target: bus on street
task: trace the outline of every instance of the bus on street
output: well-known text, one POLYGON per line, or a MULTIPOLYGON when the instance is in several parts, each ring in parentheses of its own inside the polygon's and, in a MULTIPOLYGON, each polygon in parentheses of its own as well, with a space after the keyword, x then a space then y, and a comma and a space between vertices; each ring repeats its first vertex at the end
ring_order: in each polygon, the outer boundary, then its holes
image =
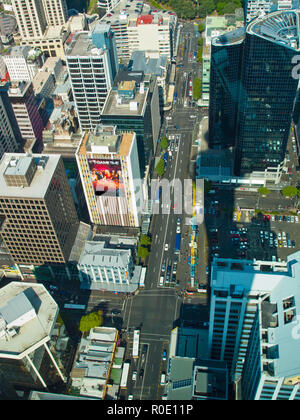
POLYGON ((127 388, 127 384, 129 372, 130 364, 129 362, 125 362, 123 365, 123 367, 121 379, 120 385, 121 389, 125 389, 127 388))
POLYGON ((138 358, 139 356, 139 347, 140 331, 141 330, 138 329, 134 330, 133 344, 132 355, 133 358, 138 358))

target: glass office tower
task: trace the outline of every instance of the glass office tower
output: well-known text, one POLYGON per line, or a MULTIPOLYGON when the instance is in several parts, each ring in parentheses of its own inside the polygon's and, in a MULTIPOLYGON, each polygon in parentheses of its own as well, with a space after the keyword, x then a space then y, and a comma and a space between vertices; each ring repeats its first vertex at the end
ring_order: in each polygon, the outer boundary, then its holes
POLYGON ((294 65, 291 59, 297 54, 299 47, 299 15, 297 11, 283 11, 273 13, 253 20, 248 24, 244 38, 241 42, 234 37, 219 37, 213 40, 214 51, 212 59, 212 72, 218 75, 211 81, 211 92, 210 127, 215 127, 210 133, 210 146, 220 144, 224 147, 235 144, 235 174, 240 175, 249 174, 255 171, 263 171, 269 168, 276 168, 284 159, 292 118, 298 83, 298 79, 293 78, 292 72, 294 65), (215 57, 220 54, 222 42, 225 54, 229 57, 227 67, 221 69, 215 57), (220 84, 228 88, 222 93, 217 89, 220 84), (234 79, 236 89, 228 90, 234 79), (216 133, 217 127, 221 127, 219 138, 216 133), (217 100, 223 95, 227 99, 217 100), (230 112, 230 100, 232 104, 230 112))
POLYGON ((244 36, 245 32, 244 28, 240 28, 236 30, 220 36, 212 42, 211 59, 210 84, 209 130, 209 145, 211 148, 235 146, 235 131, 238 99, 240 84, 240 71, 244 36))

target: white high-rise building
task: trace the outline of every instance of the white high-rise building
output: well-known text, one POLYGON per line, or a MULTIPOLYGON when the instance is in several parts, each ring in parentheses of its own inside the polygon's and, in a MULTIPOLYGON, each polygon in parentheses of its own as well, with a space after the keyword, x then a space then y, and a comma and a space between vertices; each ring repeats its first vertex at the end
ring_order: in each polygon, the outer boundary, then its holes
POLYGON ((28 46, 14 46, 11 50, 9 55, 6 55, 3 57, 5 62, 8 73, 11 81, 32 81, 39 69, 42 65, 43 61, 43 55, 40 50, 36 50, 28 46))
POLYGON ((33 38, 42 38, 45 32, 47 24, 46 16, 45 16, 43 0, 12 0, 12 5, 13 9, 18 25, 22 40, 33 38))
POLYGON ((67 65, 72 87, 73 94, 81 130, 91 130, 97 126, 100 122, 100 113, 112 84, 118 69, 117 53, 116 52, 113 33, 110 29, 109 25, 103 24, 98 24, 92 32, 86 31, 79 32, 75 34, 73 39, 65 52, 67 65))
POLYGON ((43 0, 43 5, 47 22, 48 26, 57 26, 64 25, 66 22, 68 17, 67 14, 67 7, 66 0, 43 0))
POLYGON ((136 135, 134 132, 130 132, 121 134, 116 134, 116 127, 112 126, 98 126, 94 133, 85 133, 76 153, 76 157, 89 212, 92 223, 100 225, 140 227, 141 213, 143 205, 143 201, 141 189, 141 185, 137 184, 140 180, 140 171, 136 135))
POLYGON ((97 6, 99 7, 97 8, 105 9, 107 13, 108 13, 114 9, 120 2, 122 0, 98 0, 97 6))
POLYGON ((151 13, 153 14, 142 15, 136 19, 130 20, 127 28, 128 36, 128 42, 130 54, 134 51, 138 50, 142 50, 146 52, 157 52, 161 55, 166 55, 170 60, 174 52, 176 33, 176 26, 177 18, 175 14, 162 14, 161 12, 151 13))
POLYGON ((211 277, 211 298, 209 328, 209 349, 211 358, 226 362, 231 371, 231 379, 237 383, 239 398, 246 399, 300 399, 300 370, 299 353, 300 349, 299 306, 300 293, 299 284, 300 262, 300 251, 287 257, 287 262, 224 259, 220 258, 214 260, 212 264, 211 277))

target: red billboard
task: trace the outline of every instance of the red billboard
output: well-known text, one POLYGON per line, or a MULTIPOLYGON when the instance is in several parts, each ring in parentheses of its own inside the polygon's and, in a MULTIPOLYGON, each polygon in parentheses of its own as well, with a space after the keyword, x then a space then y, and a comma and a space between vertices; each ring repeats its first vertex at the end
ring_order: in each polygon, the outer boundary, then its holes
POLYGON ((88 159, 91 175, 93 185, 96 196, 100 196, 104 194, 104 192, 106 196, 124 196, 124 186, 122 178, 121 169, 121 164, 120 160, 98 159, 88 159))

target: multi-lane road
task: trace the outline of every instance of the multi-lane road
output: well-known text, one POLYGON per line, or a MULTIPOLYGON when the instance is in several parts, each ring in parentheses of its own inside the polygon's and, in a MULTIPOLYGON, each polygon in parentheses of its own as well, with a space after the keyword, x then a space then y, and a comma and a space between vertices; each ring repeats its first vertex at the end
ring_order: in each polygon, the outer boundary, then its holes
MULTIPOLYGON (((137 359, 131 359, 131 366, 127 390, 123 392, 125 398, 132 394, 133 399, 150 400, 156 400, 161 399, 164 392, 164 387, 160 385, 161 371, 167 371, 167 361, 162 359, 163 351, 168 348, 171 330, 178 324, 183 300, 180 290, 186 287, 189 273, 187 268, 179 270, 181 274, 176 287, 159 287, 159 281, 163 262, 167 265, 172 263, 174 256, 174 248, 178 216, 181 220, 180 226, 183 233, 189 228, 185 224, 185 214, 176 214, 181 206, 171 193, 169 207, 162 207, 160 214, 153 215, 150 229, 152 238, 151 251, 148 264, 145 288, 126 300, 123 315, 123 325, 127 330, 128 342, 127 355, 130 359, 133 341, 133 332, 135 328, 141 328, 140 349, 147 344, 147 354, 137 359), (137 371, 137 379, 132 381, 132 371, 137 371), (144 370, 143 377, 139 376, 140 369, 144 370)), ((182 28, 183 55, 178 56, 178 61, 184 66, 177 69, 176 88, 178 96, 176 104, 163 121, 162 132, 168 136, 177 136, 177 150, 173 151, 168 161, 164 178, 170 182, 176 179, 182 182, 189 177, 189 165, 192 141, 195 134, 195 127, 205 113, 189 105, 188 86, 189 75, 193 78, 199 74, 199 65, 189 58, 192 51, 197 51, 197 42, 196 33, 192 24, 187 24, 182 28), (190 118, 191 114, 197 117, 190 118)), ((183 235, 183 240, 188 240, 187 236, 183 235)), ((182 255, 179 255, 179 266, 182 255)))

